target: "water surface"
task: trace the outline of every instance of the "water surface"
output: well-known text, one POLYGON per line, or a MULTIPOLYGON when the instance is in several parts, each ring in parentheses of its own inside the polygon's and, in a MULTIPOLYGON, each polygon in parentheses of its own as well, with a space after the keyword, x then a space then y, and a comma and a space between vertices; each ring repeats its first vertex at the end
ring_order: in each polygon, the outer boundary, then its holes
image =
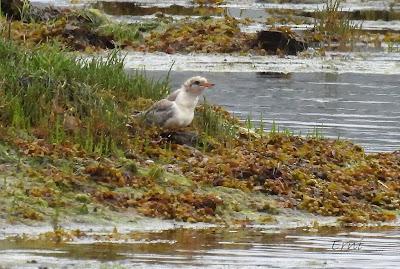
POLYGON ((387 227, 361 230, 335 229, 322 229, 318 231, 299 229, 279 231, 247 228, 243 229, 215 229, 193 230, 182 229, 159 232, 141 233, 132 234, 133 239, 129 242, 96 242, 58 244, 9 240, 0 241, 0 267, 5 268, 159 268, 336 268, 398 268, 400 264, 400 229, 387 227))

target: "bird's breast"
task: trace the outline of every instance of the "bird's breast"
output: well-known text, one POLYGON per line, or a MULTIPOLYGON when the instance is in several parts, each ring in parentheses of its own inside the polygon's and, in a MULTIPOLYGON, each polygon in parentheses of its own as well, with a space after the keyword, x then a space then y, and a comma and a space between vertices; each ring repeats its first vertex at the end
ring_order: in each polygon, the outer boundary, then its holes
POLYGON ((181 126, 185 126, 189 125, 192 121, 194 117, 194 112, 192 109, 184 107, 177 107, 177 111, 176 109, 177 114, 176 116, 181 126))

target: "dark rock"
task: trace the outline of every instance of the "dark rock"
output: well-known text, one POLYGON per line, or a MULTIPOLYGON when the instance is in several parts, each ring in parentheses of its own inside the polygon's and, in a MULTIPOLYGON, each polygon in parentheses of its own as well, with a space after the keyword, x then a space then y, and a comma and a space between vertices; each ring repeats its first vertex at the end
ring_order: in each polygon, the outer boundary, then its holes
POLYGON ((182 145, 186 145, 192 147, 198 146, 200 142, 200 138, 199 137, 196 133, 192 132, 178 132, 172 131, 174 132, 165 132, 161 134, 161 137, 165 140, 172 143, 182 145))
POLYGON ((103 36, 96 33, 91 29, 82 25, 76 26, 72 24, 67 24, 63 31, 62 36, 67 39, 70 40, 69 44, 73 49, 78 50, 85 50, 87 47, 92 46, 97 48, 108 49, 112 49, 116 47, 111 37, 103 36))
POLYGON ((291 78, 291 73, 275 72, 258 72, 257 71, 256 76, 259 77, 282 79, 287 79, 291 78))
POLYGON ((51 7, 32 7, 29 15, 31 19, 38 22, 41 21, 46 22, 51 20, 55 20, 60 18, 71 12, 71 10, 69 9, 64 8, 60 8, 49 6, 51 7))
POLYGON ((277 30, 266 30, 258 32, 256 41, 256 45, 260 48, 265 50, 270 53, 277 53, 279 49, 280 51, 290 55, 297 55, 298 52, 305 50, 308 46, 306 42, 300 37, 293 32, 289 32, 277 30))

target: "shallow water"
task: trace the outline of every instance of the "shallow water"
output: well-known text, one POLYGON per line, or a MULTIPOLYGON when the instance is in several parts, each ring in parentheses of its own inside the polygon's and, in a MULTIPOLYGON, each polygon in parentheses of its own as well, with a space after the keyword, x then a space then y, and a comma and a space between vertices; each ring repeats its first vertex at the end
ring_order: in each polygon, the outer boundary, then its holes
POLYGON ((0 268, 144 268, 364 268, 398 268, 400 264, 400 243, 399 228, 380 228, 359 230, 337 229, 327 228, 316 231, 299 229, 282 231, 244 228, 246 229, 216 229, 194 230, 180 229, 160 232, 138 233, 132 234, 132 239, 128 242, 80 242, 60 244, 8 240, 0 241, 0 268))
MULTIPOLYGON (((273 120, 281 130, 286 128, 297 134, 307 135, 313 133, 316 127, 325 137, 349 139, 365 147, 367 151, 391 151, 400 149, 400 75, 383 75, 347 73, 343 74, 325 73, 295 73, 286 75, 275 73, 271 73, 179 72, 171 72, 171 83, 173 88, 177 88, 188 77, 199 74, 207 77, 211 81, 216 83, 216 87, 206 93, 206 97, 209 102, 225 106, 228 110, 245 120, 249 115, 258 124, 262 118, 266 131, 270 130, 273 120)), ((161 77, 167 73, 164 72, 147 72, 156 77, 161 77)))

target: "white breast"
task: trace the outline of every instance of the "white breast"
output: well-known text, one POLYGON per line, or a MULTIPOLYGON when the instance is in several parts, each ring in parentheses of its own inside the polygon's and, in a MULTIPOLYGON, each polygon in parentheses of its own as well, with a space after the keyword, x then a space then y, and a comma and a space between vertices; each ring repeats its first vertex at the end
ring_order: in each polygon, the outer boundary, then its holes
POLYGON ((179 125, 183 127, 188 126, 192 121, 194 117, 194 110, 186 107, 179 107, 178 105, 177 113, 177 117, 179 120, 179 125))
POLYGON ((165 128, 179 128, 189 126, 192 121, 194 117, 194 110, 189 108, 180 106, 175 103, 174 104, 174 112, 173 117, 167 120, 163 126, 165 128))
POLYGON ((165 123, 164 127, 170 128, 174 128, 185 127, 191 124, 194 117, 194 110, 196 106, 198 101, 198 97, 191 94, 189 94, 182 90, 177 96, 174 102, 174 116, 165 123))

